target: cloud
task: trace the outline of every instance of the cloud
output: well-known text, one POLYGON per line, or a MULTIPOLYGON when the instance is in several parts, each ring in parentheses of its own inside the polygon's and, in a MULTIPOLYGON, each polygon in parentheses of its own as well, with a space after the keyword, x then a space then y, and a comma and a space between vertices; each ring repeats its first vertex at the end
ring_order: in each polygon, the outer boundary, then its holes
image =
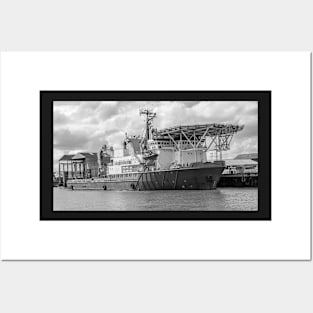
POLYGON ((58 111, 55 111, 53 116, 53 120, 54 126, 59 125, 66 124, 70 122, 70 118, 64 114, 58 111))
POLYGON ((83 132, 77 132, 73 133, 68 129, 61 129, 59 130, 54 130, 54 147, 60 150, 67 150, 84 149, 87 145, 90 139, 87 133, 83 132))

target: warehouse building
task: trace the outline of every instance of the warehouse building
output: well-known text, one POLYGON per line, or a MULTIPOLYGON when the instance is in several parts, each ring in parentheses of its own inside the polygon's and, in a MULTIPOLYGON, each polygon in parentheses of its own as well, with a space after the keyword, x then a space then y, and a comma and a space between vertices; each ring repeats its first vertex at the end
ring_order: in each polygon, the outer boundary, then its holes
POLYGON ((227 159, 229 160, 225 160, 225 168, 223 172, 223 175, 227 175, 246 174, 257 174, 258 172, 258 162, 255 161, 250 159, 227 159))

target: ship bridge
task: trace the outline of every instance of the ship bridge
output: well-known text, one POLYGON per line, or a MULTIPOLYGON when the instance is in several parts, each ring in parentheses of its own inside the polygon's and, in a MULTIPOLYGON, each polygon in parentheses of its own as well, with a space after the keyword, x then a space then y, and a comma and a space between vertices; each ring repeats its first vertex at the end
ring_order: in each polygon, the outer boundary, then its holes
POLYGON ((179 150, 181 146, 180 143, 183 141, 188 142, 192 149, 198 149, 202 148, 206 151, 210 151, 215 150, 216 152, 220 152, 220 159, 221 157, 221 151, 225 151, 230 149, 230 144, 234 134, 243 129, 244 127, 243 125, 221 124, 211 123, 213 124, 204 124, 181 126, 177 126, 163 129, 159 130, 154 130, 153 135, 153 140, 167 140, 173 143, 175 147, 179 150))

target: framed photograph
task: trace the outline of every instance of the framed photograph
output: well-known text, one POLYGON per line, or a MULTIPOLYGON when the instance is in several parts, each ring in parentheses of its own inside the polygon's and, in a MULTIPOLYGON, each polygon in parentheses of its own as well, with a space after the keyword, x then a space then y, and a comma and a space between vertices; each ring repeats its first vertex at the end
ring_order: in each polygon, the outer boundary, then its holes
POLYGON ((1 221, 1 259, 6 260, 272 260, 311 260, 311 88, 312 84, 311 53, 307 52, 2 52, 1 57, 1 221))
POLYGON ((271 169, 270 165, 271 131, 271 91, 131 91, 87 91, 76 92, 40 91, 41 127, 41 219, 151 219, 191 220, 200 219, 271 219, 271 169))

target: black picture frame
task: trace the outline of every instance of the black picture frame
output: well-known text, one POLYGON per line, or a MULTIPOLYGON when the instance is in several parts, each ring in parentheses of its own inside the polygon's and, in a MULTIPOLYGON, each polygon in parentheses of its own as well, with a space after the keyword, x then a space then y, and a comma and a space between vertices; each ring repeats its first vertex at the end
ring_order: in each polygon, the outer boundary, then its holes
POLYGON ((271 220, 271 91, 40 91, 40 220, 271 220), (53 101, 258 101, 258 164, 259 171, 258 184, 258 211, 53 211, 53 181, 52 177, 53 167, 53 101))

